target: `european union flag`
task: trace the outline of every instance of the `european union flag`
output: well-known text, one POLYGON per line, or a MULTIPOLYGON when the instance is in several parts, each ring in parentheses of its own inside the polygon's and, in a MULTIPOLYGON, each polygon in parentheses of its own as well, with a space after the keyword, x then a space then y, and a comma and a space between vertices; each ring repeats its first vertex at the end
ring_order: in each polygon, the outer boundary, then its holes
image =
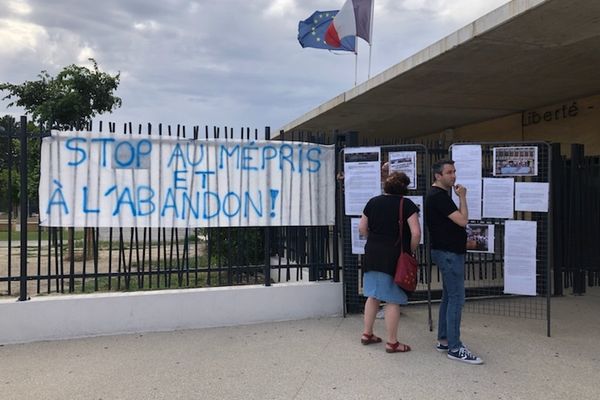
POLYGON ((349 36, 342 39, 340 47, 333 47, 327 44, 324 39, 326 30, 332 22, 333 18, 338 12, 338 10, 334 10, 332 11, 315 11, 310 17, 303 21, 300 21, 298 27, 298 40, 303 48, 308 47, 323 49, 342 51, 355 51, 356 37, 354 36, 349 36))

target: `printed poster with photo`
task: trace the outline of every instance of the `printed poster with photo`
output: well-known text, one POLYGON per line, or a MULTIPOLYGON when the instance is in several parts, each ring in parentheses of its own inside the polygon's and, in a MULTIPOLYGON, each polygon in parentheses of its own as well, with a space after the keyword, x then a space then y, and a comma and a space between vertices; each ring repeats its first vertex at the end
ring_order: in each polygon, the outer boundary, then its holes
POLYGON ((410 180, 410 183, 408 187, 409 190, 413 190, 417 189, 417 175, 416 171, 417 167, 417 151, 405 151, 403 152, 389 152, 389 172, 401 172, 405 173, 410 180))
POLYGON ((467 231, 467 251, 474 253, 494 253, 495 231, 495 226, 491 224, 468 224, 466 229, 467 231))
POLYGON ((538 148, 534 146, 525 146, 523 147, 501 147, 493 148, 493 175, 498 177, 521 176, 538 176, 538 148))

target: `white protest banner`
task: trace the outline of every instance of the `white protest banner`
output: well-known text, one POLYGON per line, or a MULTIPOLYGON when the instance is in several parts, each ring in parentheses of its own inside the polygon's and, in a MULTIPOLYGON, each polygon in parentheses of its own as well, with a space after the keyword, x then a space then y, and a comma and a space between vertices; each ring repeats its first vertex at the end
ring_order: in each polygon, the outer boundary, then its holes
POLYGON ((273 141, 197 140, 160 136, 93 134, 86 132, 53 132, 52 137, 43 138, 39 194, 41 225, 73 227, 204 227, 319 225, 333 225, 335 217, 335 162, 334 147, 309 143, 273 141))

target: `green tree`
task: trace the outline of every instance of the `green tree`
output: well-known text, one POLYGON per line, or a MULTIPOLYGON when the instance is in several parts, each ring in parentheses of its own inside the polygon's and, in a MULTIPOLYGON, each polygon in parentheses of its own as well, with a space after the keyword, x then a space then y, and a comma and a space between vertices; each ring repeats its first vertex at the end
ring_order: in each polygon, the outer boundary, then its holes
MULTIPOLYGON (((0 139, 0 211, 6 212, 10 206, 13 210, 13 215, 18 215, 18 210, 20 186, 20 141, 14 138, 9 139, 9 135, 13 136, 17 135, 20 129, 20 122, 16 122, 12 116, 7 115, 0 118, 0 125, 3 135, 0 139), (10 184, 10 190, 8 190, 10 184)), ((27 160, 28 172, 27 187, 29 202, 33 209, 37 209, 38 195, 38 188, 40 172, 40 138, 34 138, 28 142, 27 160)), ((28 122, 27 132, 35 134, 39 133, 39 129, 34 123, 28 122)))
MULTIPOLYGON (((91 57, 92 69, 76 65, 68 65, 53 78, 47 71, 42 71, 38 76, 39 80, 27 81, 21 84, 0 83, 0 91, 9 92, 3 99, 10 101, 8 107, 16 106, 23 107, 31 116, 31 120, 45 130, 56 129, 82 128, 96 115, 111 111, 121 106, 122 100, 113 94, 120 82, 120 72, 113 76, 99 70, 97 62, 91 57)), ((29 186, 35 190, 35 197, 37 200, 37 183, 39 179, 39 153, 40 149, 39 142, 37 146, 28 146, 38 153, 28 161, 29 174, 29 186)), ((73 247, 73 237, 69 235, 69 246, 73 247)), ((4 190, 5 186, 0 186, 0 190, 4 190)))
POLYGON ((31 115, 32 120, 47 129, 52 128, 67 129, 71 127, 82 127, 98 114, 106 112, 111 112, 122 105, 121 99, 113 95, 120 82, 120 72, 114 76, 100 71, 96 61, 92 58, 88 59, 93 63, 93 69, 76 65, 68 65, 54 77, 43 71, 38 75, 39 80, 27 81, 21 84, 0 83, 0 91, 9 92, 3 99, 12 101, 7 106, 21 106, 31 115))
POLYGON ((0 132, 3 136, 0 136, 0 211, 7 212, 10 208, 14 211, 19 199, 18 195, 19 189, 19 180, 17 168, 18 162, 19 149, 17 140, 9 138, 9 135, 13 135, 17 127, 14 118, 10 116, 5 116, 0 119, 0 132))

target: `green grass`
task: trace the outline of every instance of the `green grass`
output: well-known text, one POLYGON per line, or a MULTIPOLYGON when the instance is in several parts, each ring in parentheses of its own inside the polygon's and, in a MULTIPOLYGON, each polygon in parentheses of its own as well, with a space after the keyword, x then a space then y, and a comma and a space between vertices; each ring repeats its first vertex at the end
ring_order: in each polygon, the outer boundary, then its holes
MULTIPOLYGON (((182 270, 178 272, 173 264, 171 271, 164 271, 164 260, 159 269, 156 261, 153 260, 151 268, 153 273, 152 277, 145 275, 138 278, 137 271, 137 263, 132 263, 130 276, 112 277, 103 276, 96 279, 92 276, 85 278, 85 289, 83 285, 83 279, 79 278, 74 280, 74 294, 81 294, 103 292, 126 292, 192 288, 226 286, 228 281, 228 271, 210 271, 210 284, 208 280, 208 272, 204 271, 200 272, 182 270), (150 288, 150 279, 153 284, 150 288), (96 281, 98 288, 95 287, 96 281)), ((231 277, 232 285, 261 284, 265 282, 262 272, 255 272, 249 275, 244 271, 240 272, 241 283, 238 283, 238 275, 234 270, 231 277)), ((207 255, 201 255, 198 259, 198 267, 204 269, 207 265, 207 255)), ((68 292, 69 281, 67 277, 64 281, 65 294, 68 292)), ((195 263, 191 258, 188 268, 195 269, 195 263)), ((145 272, 149 272, 149 265, 145 264, 144 268, 145 272)))
MULTIPOLYGON (((147 276, 139 279, 135 273, 130 274, 128 285, 126 277, 121 277, 119 282, 119 278, 115 277, 102 277, 98 278, 98 290, 95 290, 95 280, 92 278, 86 278, 84 290, 81 278, 75 281, 75 293, 92 293, 97 292, 120 291, 125 292, 159 290, 181 288, 199 288, 208 286, 206 283, 207 273, 203 272, 198 274, 197 281, 194 273, 189 273, 189 282, 187 282, 185 273, 181 273, 181 285, 179 285, 179 277, 177 273, 164 274, 152 276, 152 287, 149 286, 151 277, 147 276)), ((211 277, 214 281, 215 277, 211 277)))
MULTIPOLYGON (((36 241, 38 240, 38 231, 36 228, 33 232, 28 230, 27 235, 27 240, 36 241)), ((20 240, 21 231, 11 231, 11 240, 16 241, 20 240)), ((0 241, 8 241, 9 231, 0 231, 0 241)), ((84 231, 75 231, 75 240, 83 240, 84 236, 84 231)), ((42 241, 47 241, 49 236, 49 232, 42 229, 41 234, 42 241)), ((67 243, 68 234, 65 230, 63 233, 63 243, 67 243)))
MULTIPOLYGON (((208 273, 204 272, 174 273, 161 274, 152 276, 152 287, 150 287, 150 279, 148 276, 138 279, 138 276, 132 272, 127 283, 127 278, 122 276, 119 281, 119 277, 100 277, 97 279, 98 289, 95 289, 95 279, 90 277, 85 280, 85 289, 81 279, 75 280, 74 289, 74 294, 81 294, 116 291, 124 292, 149 291, 171 289, 178 289, 212 287, 223 286, 227 283, 227 272, 220 272, 221 284, 219 286, 219 273, 215 272, 211 272, 210 286, 207 281, 208 273)), ((247 278, 248 282, 243 282, 240 284, 263 284, 264 280, 261 273, 256 282, 254 276, 247 278)), ((68 279, 65 282, 65 291, 68 291, 68 279)), ((233 285, 237 285, 236 281, 236 277, 232 277, 233 285)))

